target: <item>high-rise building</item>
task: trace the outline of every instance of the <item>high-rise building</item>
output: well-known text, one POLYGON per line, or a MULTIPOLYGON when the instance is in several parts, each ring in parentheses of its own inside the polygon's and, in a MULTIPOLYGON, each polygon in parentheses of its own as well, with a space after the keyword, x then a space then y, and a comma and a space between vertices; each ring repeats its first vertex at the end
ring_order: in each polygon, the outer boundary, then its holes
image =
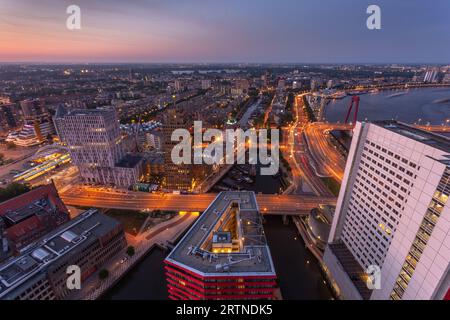
POLYGON ((183 79, 178 79, 176 80, 175 80, 174 84, 174 88, 176 92, 180 92, 186 89, 186 81, 183 79))
POLYGON ((22 113, 25 119, 35 119, 42 116, 47 115, 47 111, 45 107, 45 101, 40 99, 27 99, 29 100, 24 100, 20 102, 20 105, 22 109, 22 113))
POLYGON ((49 114, 45 106, 45 101, 41 99, 28 99, 20 102, 24 123, 23 127, 14 143, 19 146, 24 146, 24 147, 36 145, 44 142, 49 139, 47 138, 55 133, 50 114, 49 114))
POLYGON ((28 118, 25 122, 16 139, 14 143, 19 146, 26 147, 34 146, 42 143, 46 141, 48 137, 54 133, 54 127, 52 123, 48 118, 42 122, 36 119, 34 120, 29 120, 28 118))
POLYGON ((247 191, 235 192, 221 192, 171 252, 165 260, 166 273, 169 298, 175 300, 213 300, 236 299, 273 299, 276 288, 276 274, 263 229, 262 218, 254 192, 247 191))
POLYGON ((317 80, 313 79, 310 81, 310 88, 311 92, 314 92, 316 90, 317 86, 317 80))
POLYGON ((443 299, 450 288, 450 205, 448 201, 450 193, 450 142, 448 138, 415 128, 405 124, 393 121, 378 121, 371 123, 357 123, 355 129, 330 234, 324 256, 324 260, 327 270, 342 297, 349 299, 443 299), (371 272, 375 273, 367 286, 368 276, 371 272))
POLYGON ((2 128, 6 131, 11 129, 15 129, 18 125, 19 120, 16 113, 15 108, 15 104, 0 104, 0 128, 2 128))
POLYGON ((55 125, 58 134, 62 142, 68 146, 72 160, 79 170, 83 181, 89 183, 97 183, 107 185, 114 185, 122 187, 127 187, 139 181, 143 173, 143 163, 142 158, 138 156, 126 155, 123 147, 118 120, 114 109, 77 109, 68 111, 60 105, 54 118, 55 125))
POLYGON ((284 79, 279 79, 278 82, 277 88, 279 91, 283 91, 285 89, 286 85, 286 80, 284 79))
POLYGON ((205 90, 211 88, 211 80, 209 79, 204 79, 202 80, 201 81, 201 89, 205 90))
POLYGON ((437 81, 437 77, 439 73, 439 70, 435 68, 431 69, 428 69, 425 73, 424 77, 423 82, 428 83, 433 83, 437 81))
POLYGON ((89 209, 26 247, 21 254, 6 261, 0 265, 0 300, 44 300, 69 299, 76 290, 70 290, 67 285, 67 266, 75 265, 79 267, 81 272, 81 284, 108 260, 126 247, 126 241, 124 231, 120 222, 100 213, 95 209, 89 209))
POLYGON ((331 89, 333 86, 333 80, 331 79, 327 81, 327 89, 331 89))
POLYGON ((178 141, 172 141, 171 137, 174 130, 183 128, 188 130, 189 128, 184 112, 181 109, 171 108, 164 113, 162 130, 163 136, 163 145, 165 169, 165 175, 164 188, 169 190, 192 191, 194 181, 193 168, 193 164, 177 164, 173 163, 171 156, 172 149, 178 144, 178 141))
POLYGON ((163 142, 162 133, 163 132, 157 131, 151 131, 153 132, 149 132, 145 133, 145 136, 146 142, 149 147, 158 151, 162 151, 163 142))

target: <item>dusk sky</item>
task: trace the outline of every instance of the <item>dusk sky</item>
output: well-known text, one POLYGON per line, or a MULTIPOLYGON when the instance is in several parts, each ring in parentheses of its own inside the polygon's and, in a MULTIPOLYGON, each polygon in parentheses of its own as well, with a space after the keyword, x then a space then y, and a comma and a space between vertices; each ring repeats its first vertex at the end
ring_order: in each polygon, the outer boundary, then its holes
POLYGON ((404 63, 450 63, 450 0, 386 0, 382 1, 350 0, 222 0, 128 0, 0 0, 0 62, 206 62, 238 62, 371 63, 397 62, 404 63), (382 12, 382 30, 368 30, 366 26, 366 8, 371 4, 380 5, 382 12), (66 7, 72 3, 81 7, 81 30, 67 30, 66 25, 66 7))

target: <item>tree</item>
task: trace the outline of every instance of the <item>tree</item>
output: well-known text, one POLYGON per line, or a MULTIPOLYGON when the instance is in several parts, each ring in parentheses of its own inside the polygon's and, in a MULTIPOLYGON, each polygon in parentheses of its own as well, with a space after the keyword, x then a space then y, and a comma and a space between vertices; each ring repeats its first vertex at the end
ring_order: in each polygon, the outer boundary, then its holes
POLYGON ((108 278, 109 274, 109 271, 107 269, 103 269, 99 271, 99 278, 100 280, 104 280, 104 279, 108 278))
POLYGON ((10 199, 25 193, 31 190, 30 186, 26 184, 16 183, 18 182, 13 182, 5 188, 0 188, 0 202, 2 202, 10 199))
POLYGON ((4 160, 4 154, 2 153, 0 153, 0 164, 3 164, 4 160))
POLYGON ((16 148, 16 145, 12 142, 7 142, 6 145, 7 149, 12 149, 16 148))
POLYGON ((127 251, 126 249, 126 253, 129 254, 127 255, 131 257, 132 256, 135 254, 135 248, 132 246, 128 246, 127 251))

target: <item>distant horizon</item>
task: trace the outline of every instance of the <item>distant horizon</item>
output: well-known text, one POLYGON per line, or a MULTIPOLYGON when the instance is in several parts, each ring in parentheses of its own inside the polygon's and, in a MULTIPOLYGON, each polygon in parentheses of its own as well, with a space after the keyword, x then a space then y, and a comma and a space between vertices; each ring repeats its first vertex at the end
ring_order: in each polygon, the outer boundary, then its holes
POLYGON ((142 61, 134 62, 121 61, 113 62, 115 61, 95 62, 82 62, 84 61, 75 62, 63 61, 59 62, 37 61, 0 61, 0 65, 18 65, 22 64, 33 65, 184 65, 195 66, 226 65, 247 65, 251 66, 258 65, 284 65, 295 66, 326 65, 334 66, 335 65, 371 65, 376 66, 393 65, 418 66, 422 65, 426 66, 437 65, 450 65, 450 62, 146 62, 142 61))

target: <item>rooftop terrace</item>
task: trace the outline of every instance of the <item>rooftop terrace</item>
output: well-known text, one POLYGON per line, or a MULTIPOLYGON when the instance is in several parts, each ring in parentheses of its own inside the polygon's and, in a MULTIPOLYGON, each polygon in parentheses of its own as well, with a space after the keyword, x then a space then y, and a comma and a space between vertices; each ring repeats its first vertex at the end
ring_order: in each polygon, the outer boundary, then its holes
POLYGON ((220 276, 233 275, 237 276, 250 275, 275 275, 275 271, 263 229, 262 220, 254 192, 246 191, 231 191, 227 192, 221 192, 203 213, 166 259, 166 261, 204 276, 220 276), (224 232, 232 232, 233 249, 213 250, 212 245, 217 236, 224 232))
POLYGON ((93 242, 119 224, 117 221, 109 217, 98 213, 97 209, 89 209, 72 220, 62 225, 44 237, 23 249, 21 255, 11 258, 0 265, 0 300, 27 281, 31 281, 36 277, 41 276, 50 265, 63 257, 67 256, 78 248, 83 248, 93 242))

